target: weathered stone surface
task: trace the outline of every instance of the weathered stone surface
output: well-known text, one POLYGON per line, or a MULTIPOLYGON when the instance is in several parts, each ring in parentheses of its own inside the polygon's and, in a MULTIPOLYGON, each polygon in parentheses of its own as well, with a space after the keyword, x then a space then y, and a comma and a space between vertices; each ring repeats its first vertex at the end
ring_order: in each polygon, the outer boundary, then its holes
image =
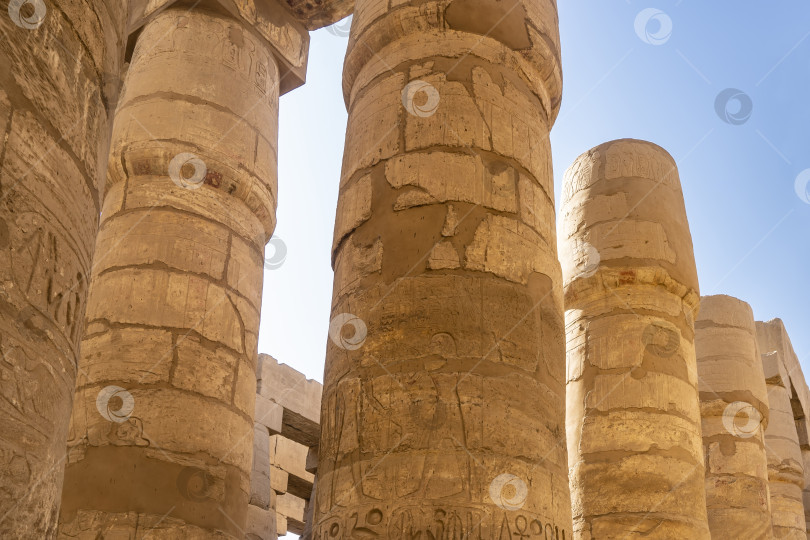
POLYGON ((620 140, 604 144, 579 157, 565 175, 560 243, 565 289, 568 354, 567 395, 567 435, 575 538, 582 540, 609 538, 672 538, 709 539, 694 341, 694 314, 698 308, 698 284, 691 238, 675 162, 662 148, 644 141, 620 140))
MULTIPOLYGON (((307 28, 314 29, 338 20, 343 17, 343 8, 351 1, 343 0, 331 0, 313 5, 309 4, 309 10, 300 10, 296 13, 290 13, 292 1, 264 0, 196 0, 192 3, 181 0, 129 0, 130 6, 126 32, 130 37, 130 46, 140 30, 162 14, 166 10, 172 8, 214 11, 241 21, 243 26, 263 41, 263 47, 274 55, 280 72, 279 85, 282 94, 301 86, 305 81, 310 40, 307 28)), ((165 89, 172 86, 170 81, 142 81, 165 89)), ((224 103, 228 100, 220 95, 219 100, 224 103)))
POLYGON ((283 470, 286 474, 287 480, 285 492, 306 500, 311 496, 314 475, 306 470, 306 459, 308 448, 282 436, 271 436, 269 452, 270 462, 273 467, 283 470))
POLYGON ((317 496, 317 477, 313 483, 312 492, 310 498, 307 500, 304 518, 305 521, 304 526, 304 530, 301 536, 301 540, 313 540, 313 535, 314 515, 317 496))
POLYGON ((767 452, 768 472, 773 525, 775 537, 806 540, 807 529, 803 496, 803 491, 807 486, 807 476, 810 472, 805 469, 803 452, 798 433, 806 433, 808 419, 806 412, 810 394, 789 337, 781 320, 777 319, 767 322, 756 322, 757 343, 762 356, 768 391, 768 401, 770 409, 770 421, 765 432, 765 447, 767 452))
POLYGON ((308 379, 302 374, 285 364, 280 364, 269 355, 259 354, 257 410, 257 421, 265 421, 271 432, 281 434, 285 438, 307 447, 317 445, 320 434, 320 424, 322 385, 316 381, 308 379), (266 421, 274 421, 280 414, 281 418, 280 426, 266 421), (259 420, 260 407, 265 420, 259 420))
POLYGON ((561 276, 557 258, 549 132, 560 104, 559 45, 555 2, 450 0, 424 2, 360 0, 356 6, 344 73, 344 89, 349 115, 333 251, 335 277, 330 335, 327 353, 313 538, 499 537, 521 530, 572 537, 563 424, 564 369, 561 276))
POLYGON ((272 510, 265 510, 252 505, 248 506, 247 525, 245 530, 246 536, 246 540, 275 540, 278 538, 276 520, 276 512, 272 510))
MULTIPOLYGON (((217 0, 223 8, 227 9, 235 15, 241 15, 262 34, 279 41, 279 48, 283 49, 290 46, 286 34, 289 30, 289 22, 285 24, 279 20, 286 21, 290 15, 279 17, 279 13, 272 9, 275 0, 217 0)), ((295 20, 311 31, 334 23, 351 14, 354 6, 354 0, 329 0, 317 2, 307 2, 303 0, 284 0, 283 4, 295 20)), ((128 26, 131 31, 138 28, 153 18, 163 10, 175 3, 179 0, 130 0, 131 5, 128 26)))
POLYGON ((306 501, 294 495, 288 493, 278 497, 277 502, 277 519, 281 519, 286 521, 286 527, 288 532, 299 535, 303 534, 305 526, 305 511, 306 501))
POLYGON ((270 508, 269 472, 253 461, 257 349, 264 243, 275 227, 277 110, 279 69, 271 51, 238 21, 200 5, 193 10, 170 7, 150 18, 139 37, 116 115, 113 150, 108 179, 112 197, 105 207, 87 310, 88 329, 86 355, 79 367, 89 366, 77 391, 68 445, 70 453, 60 519, 62 535, 99 533, 122 515, 135 516, 135 524, 117 524, 119 534, 139 535, 142 520, 154 515, 167 517, 164 537, 220 538, 244 538, 249 499, 270 508), (254 471, 266 490, 250 485, 254 471), (200 47, 200 35, 216 46, 200 47), (124 338, 129 349, 120 355, 124 338))
POLYGON ((36 3, 4 2, 0 14, 0 163, 0 240, 0 538, 50 538, 55 534, 62 483, 66 440, 92 259, 109 144, 109 124, 118 84, 105 81, 107 73, 116 81, 123 60, 126 2, 108 0, 58 1, 36 3))
POLYGON ((253 452, 253 465, 251 473, 251 491, 249 504, 260 508, 264 510, 271 510, 270 505, 271 494, 270 469, 270 437, 269 433, 265 427, 259 424, 254 424, 253 452))
POLYGON ((770 416, 765 379, 760 358, 752 309, 747 303, 728 296, 710 296, 701 298, 700 314, 696 322, 695 342, 703 423, 703 438, 706 468, 705 484, 709 524, 712 540, 736 540, 740 538, 769 539, 773 537, 770 508, 766 450, 764 442, 764 431, 770 416))
POLYGON ((311 530, 314 494, 314 467, 311 456, 317 456, 316 450, 306 445, 317 444, 320 428, 319 424, 322 387, 317 381, 310 380, 286 364, 279 364, 272 356, 261 354, 256 372, 257 389, 253 465, 251 476, 251 496, 248 517, 248 531, 252 525, 249 520, 254 519, 268 527, 265 514, 254 509, 268 510, 273 513, 272 534, 284 535, 289 531, 298 534, 303 534, 308 524, 311 530))

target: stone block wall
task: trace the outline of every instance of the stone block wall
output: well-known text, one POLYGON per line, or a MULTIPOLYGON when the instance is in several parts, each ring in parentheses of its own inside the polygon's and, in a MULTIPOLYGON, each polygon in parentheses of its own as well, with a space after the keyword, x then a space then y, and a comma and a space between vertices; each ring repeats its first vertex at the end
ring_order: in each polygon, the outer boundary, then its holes
POLYGON ((247 534, 247 540, 273 540, 290 532, 309 538, 305 533, 308 515, 312 514, 311 503, 317 466, 317 446, 320 429, 320 414, 322 385, 306 377, 286 364, 281 364, 269 355, 260 354, 257 370, 257 388, 254 433, 254 452, 247 534))

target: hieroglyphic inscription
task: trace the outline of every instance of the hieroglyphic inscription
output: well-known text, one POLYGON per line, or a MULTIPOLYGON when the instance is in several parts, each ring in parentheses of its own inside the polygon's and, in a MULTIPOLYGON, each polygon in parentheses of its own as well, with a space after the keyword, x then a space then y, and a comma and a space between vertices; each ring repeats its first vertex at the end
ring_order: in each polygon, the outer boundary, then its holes
POLYGON ((562 199, 563 203, 568 201, 577 193, 590 185, 594 172, 598 167, 601 157, 600 152, 593 152, 580 156, 577 160, 565 173, 565 180, 563 186, 562 199))
POLYGON ((354 511, 347 520, 328 517, 315 529, 314 540, 346 540, 358 538, 385 538, 391 540, 505 540, 531 539, 554 540, 571 540, 572 532, 542 517, 520 511, 514 512, 505 511, 492 513, 485 507, 470 506, 466 507, 431 508, 419 507, 401 507, 391 512, 375 507, 364 510, 361 515, 354 511))
POLYGON ((641 144, 629 141, 622 141, 608 148, 605 169, 605 179, 637 177, 658 181, 666 185, 673 185, 677 177, 677 169, 674 162, 665 160, 659 151, 647 144, 641 144))
POLYGON ((31 212, 18 215, 14 224, 6 226, 12 231, 11 254, 11 268, 16 286, 24 293, 31 304, 49 316, 57 327, 64 329, 65 335, 77 351, 81 335, 86 285, 85 270, 82 269, 75 253, 67 247, 68 243, 46 220, 41 214, 31 212))

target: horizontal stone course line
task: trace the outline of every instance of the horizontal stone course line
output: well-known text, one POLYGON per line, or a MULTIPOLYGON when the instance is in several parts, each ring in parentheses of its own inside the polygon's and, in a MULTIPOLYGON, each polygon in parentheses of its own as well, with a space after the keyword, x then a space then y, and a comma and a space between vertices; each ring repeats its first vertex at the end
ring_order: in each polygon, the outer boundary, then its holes
MULTIPOLYGON (((544 110, 541 97, 536 94, 526 80, 519 76, 514 76, 512 71, 493 61, 494 59, 487 58, 468 50, 464 55, 457 55, 449 56, 445 54, 439 53, 427 57, 411 58, 406 58, 393 65, 385 63, 377 73, 369 77, 364 77, 364 84, 354 89, 349 103, 350 107, 367 94, 370 88, 380 83, 393 74, 399 74, 404 75, 406 80, 410 79, 409 73, 412 68, 421 66, 428 62, 451 63, 450 70, 445 71, 440 68, 431 73, 448 76, 451 71, 462 71, 457 67, 463 63, 471 64, 467 68, 477 67, 483 69, 491 74, 487 68, 508 79, 509 83, 518 86, 520 91, 531 99, 542 113, 541 117, 547 124, 549 120, 544 110)), ((463 84, 471 98, 475 98, 474 86, 472 82, 456 76, 446 82, 455 82, 463 84)), ((368 69, 369 63, 360 71, 360 76, 368 69)), ((499 90, 503 93, 504 88, 498 85, 499 90)))
POLYGON ((584 463, 588 465, 609 464, 629 458, 644 456, 653 456, 680 461, 696 467, 703 467, 702 454, 698 456, 693 455, 685 448, 675 444, 672 448, 664 449, 653 446, 647 450, 610 450, 590 452, 584 452, 580 454, 582 459, 576 463, 584 463))
MULTIPOLYGON (((273 186, 269 185, 251 169, 241 162, 236 166, 235 171, 247 175, 248 179, 253 180, 252 185, 259 188, 276 204, 276 195, 273 189, 273 186)), ((205 156, 210 150, 199 146, 194 142, 169 138, 153 138, 150 142, 194 148, 196 153, 205 156)), ((166 163, 166 174, 158 174, 154 173, 138 174, 128 171, 125 163, 121 163, 127 179, 135 179, 139 177, 164 177, 168 182, 172 182, 168 175, 168 169, 169 163, 166 163)), ((114 175, 107 175, 107 185, 108 189, 112 186, 123 181, 123 179, 117 180, 114 175)), ((122 146, 121 157, 122 162, 125 160, 130 151, 132 144, 122 146)), ((224 191, 207 183, 199 189, 209 188, 224 193, 224 191)), ((138 149, 138 143, 134 144, 136 152, 138 149)), ((231 196, 230 192, 225 195, 231 196)), ((271 210, 275 211, 275 207, 271 210)))
MULTIPOLYGON (((238 119, 234 124, 244 124, 250 126, 257 135, 261 137, 261 127, 249 122, 245 115, 240 114, 236 112, 224 105, 189 94, 184 94, 168 91, 161 91, 143 95, 139 95, 119 104, 115 114, 123 114, 126 110, 134 107, 138 105, 148 104, 155 101, 171 102, 180 101, 197 106, 206 107, 228 114, 238 119)), ((270 145, 269 146, 277 160, 277 149, 270 145)))
MULTIPOLYGON (((180 208, 169 205, 159 205, 161 206, 137 207, 128 208, 124 207, 116 213, 106 216, 102 219, 105 221, 137 213, 165 212, 175 213, 199 220, 226 230, 232 235, 243 241, 255 255, 263 259, 263 254, 261 250, 256 247, 256 239, 243 236, 233 229, 225 224, 204 215, 180 208)), ((172 181, 168 178, 166 178, 167 183, 172 181)))
MULTIPOLYGON (((406 150, 402 150, 390 157, 381 159, 372 165, 356 169, 348 178, 341 180, 340 193, 344 192, 366 177, 375 173, 383 172, 381 176, 385 176, 385 166, 388 161, 406 156, 421 155, 427 155, 435 153, 452 154, 474 157, 488 158, 492 161, 505 162, 518 173, 518 177, 525 177, 531 180, 533 184, 541 189, 547 203, 554 209, 556 203, 549 195, 544 185, 538 181, 534 173, 530 171, 518 161, 517 156, 502 154, 492 148, 488 149, 463 145, 455 146, 437 144, 429 147, 406 150)), ((445 202, 439 201, 432 204, 445 204, 455 202, 467 202, 465 201, 455 201, 449 199, 445 202)), ((417 186, 409 185, 404 185, 400 188, 389 187, 395 190, 401 190, 417 186)), ((402 127, 398 122, 397 128, 402 127)))
MULTIPOLYGON (((606 318, 621 315, 628 315, 649 317, 667 322, 673 324, 681 333, 681 337, 688 343, 694 343, 694 332, 686 325, 681 318, 674 316, 662 311, 655 311, 646 308, 634 307, 623 308, 617 307, 599 314, 600 318, 606 318)), ((581 320, 577 319, 566 325, 566 330, 579 325, 583 324, 581 320)))
POLYGON ((179 269, 160 261, 160 262, 115 266, 111 266, 93 276, 99 278, 110 274, 130 270, 150 270, 164 272, 179 275, 187 275, 201 278, 206 280, 227 290, 228 293, 233 294, 249 303, 255 309, 257 316, 260 314, 260 306, 255 306, 253 302, 242 293, 228 284, 226 278, 222 278, 218 279, 205 273, 179 269))
POLYGON ((700 425, 699 419, 691 417, 687 415, 665 409, 661 409, 653 407, 617 407, 617 408, 604 411, 599 410, 595 408, 586 408, 587 412, 586 417, 609 417, 618 412, 635 411, 655 414, 669 416, 683 420, 697 426, 700 425))
POLYGON ((695 329, 727 329, 739 331, 744 331, 752 336, 752 337, 756 338, 756 333, 755 329, 748 328, 748 327, 724 324, 713 321, 705 320, 697 320, 695 323, 695 329))
MULTIPOLYGON (((415 17, 427 22, 427 25, 415 30, 400 16, 407 13, 410 7, 407 3, 399 9, 395 8, 363 26, 357 33, 351 36, 344 69, 343 83, 344 97, 350 96, 353 89, 362 72, 375 56, 383 55, 401 42, 416 36, 424 37, 449 36, 456 39, 470 37, 474 41, 474 45, 466 47, 464 55, 472 55, 477 47, 493 46, 501 54, 511 54, 516 56, 518 69, 530 68, 534 78, 545 85, 547 79, 542 74, 540 68, 518 50, 493 37, 463 29, 454 29, 449 26, 443 14, 437 15, 436 20, 427 21, 427 16, 420 14, 415 17), (373 40, 363 39, 370 35, 376 36, 380 39, 373 40)), ((538 30, 535 35, 543 37, 543 43, 552 53, 552 58, 546 58, 556 67, 549 76, 559 83, 561 58, 556 41, 550 39, 546 33, 538 30)), ((431 41, 419 56, 428 59, 442 57, 443 46, 442 39, 431 41)), ((535 51, 538 44, 533 43, 530 52, 535 51)), ((555 104, 550 102, 547 108, 553 108, 555 104)), ((527 15, 523 23, 531 21, 527 15)), ((531 25, 531 29, 536 29, 536 25, 531 25)), ((558 91, 560 84, 556 84, 558 91)))
MULTIPOLYGON (((132 323, 112 322, 103 318, 95 318, 87 320, 87 326, 96 323, 104 324, 108 329, 127 329, 132 328, 159 331, 166 331, 180 335, 193 337, 203 343, 209 343, 226 350, 237 356, 243 356, 246 352, 239 351, 228 346, 227 344, 209 339, 204 336, 197 331, 189 328, 152 325, 144 323, 132 323)), ((105 333, 105 332, 96 332, 85 336, 88 338, 96 337, 105 333)))
MULTIPOLYGON (((252 428, 254 421, 252 416, 241 411, 233 402, 233 392, 231 392, 231 401, 225 401, 182 387, 173 385, 170 381, 163 382, 137 383, 120 379, 110 378, 95 378, 93 382, 76 387, 77 392, 88 390, 95 388, 104 388, 111 385, 116 385, 124 388, 128 391, 149 390, 166 390, 196 397, 202 400, 215 405, 220 406, 244 419, 248 425, 252 428)), ((235 387, 238 381, 234 380, 231 386, 235 387)))

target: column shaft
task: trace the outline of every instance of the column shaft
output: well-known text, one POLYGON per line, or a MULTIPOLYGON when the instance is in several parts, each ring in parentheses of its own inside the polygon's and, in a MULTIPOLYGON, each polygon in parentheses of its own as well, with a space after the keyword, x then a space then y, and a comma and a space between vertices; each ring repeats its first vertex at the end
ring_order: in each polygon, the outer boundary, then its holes
POLYGON ((9 0, 0 9, 0 199, 0 538, 50 538, 55 534, 64 465, 64 444, 68 428, 92 255, 97 228, 109 140, 109 118, 116 92, 116 80, 123 56, 123 30, 127 9, 127 1, 91 0, 80 3, 57 0, 9 0))
POLYGON ((115 121, 108 193, 105 199, 87 313, 87 324, 70 435, 60 532, 65 538, 82 534, 167 535, 179 538, 244 538, 252 454, 258 328, 263 274, 263 246, 275 226, 278 67, 267 47, 234 19, 198 8, 170 8, 146 25, 138 39, 115 121))
POLYGON ((802 446, 802 450, 803 464, 805 476, 805 486, 802 495, 805 518, 805 526, 807 530, 807 538, 810 539, 810 448, 802 446))
POLYGON ((775 539, 806 540, 805 508, 803 503, 804 473, 804 462, 794 409, 791 401, 795 394, 793 377, 801 378, 801 370, 784 326, 781 320, 756 323, 758 345, 762 356, 763 370, 767 385, 770 417, 765 434, 765 445, 767 458, 772 520, 775 539))
POLYGON ((693 249, 675 161, 660 147, 643 141, 621 140, 602 145, 579 157, 567 173, 563 193, 561 251, 565 281, 568 380, 567 389, 567 427, 570 475, 576 539, 665 539, 675 538, 708 539, 694 338, 693 313, 697 311, 699 296, 693 249))
POLYGON ((788 391, 785 387, 779 384, 768 384, 768 394, 770 409, 770 421, 765 434, 765 441, 767 452, 773 525, 776 538, 804 540, 806 536, 803 496, 804 481, 803 458, 799 444, 788 391))
POLYGON ((359 0, 356 7, 344 73, 349 118, 333 250, 335 276, 332 317, 326 363, 314 538, 512 538, 520 535, 571 539, 571 526, 563 426, 564 406, 561 276, 556 251, 552 166, 548 136, 559 106, 561 80, 556 5, 552 0, 388 2, 359 0))
POLYGON ((756 338, 756 331, 751 307, 744 302, 727 296, 710 296, 701 298, 700 315, 696 322, 696 349, 701 405, 703 440, 706 468, 706 490, 709 525, 713 540, 737 540, 741 538, 760 540, 773 538, 770 509, 766 451, 764 444, 764 430, 768 423, 769 414, 766 385, 756 338))

